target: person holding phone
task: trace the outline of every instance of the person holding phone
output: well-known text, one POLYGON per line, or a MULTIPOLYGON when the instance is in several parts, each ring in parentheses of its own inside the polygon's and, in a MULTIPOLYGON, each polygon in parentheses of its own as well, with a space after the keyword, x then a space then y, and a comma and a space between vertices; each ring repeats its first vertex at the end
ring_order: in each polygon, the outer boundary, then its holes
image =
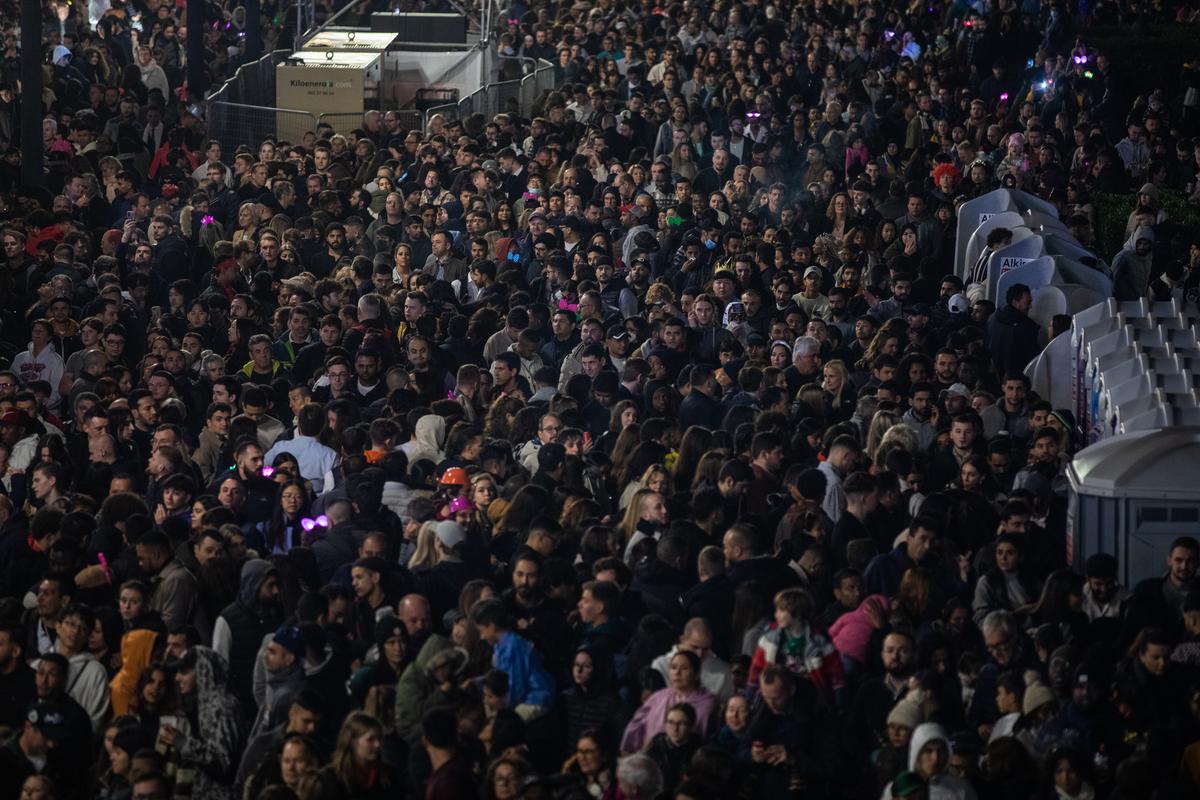
POLYGON ((177 716, 161 716, 157 742, 158 748, 164 749, 175 766, 176 794, 184 787, 185 795, 222 800, 236 800, 236 790, 223 778, 234 768, 241 744, 243 721, 237 700, 225 688, 227 681, 227 666, 224 658, 210 648, 195 645, 185 653, 177 668, 175 679, 182 712, 177 716))

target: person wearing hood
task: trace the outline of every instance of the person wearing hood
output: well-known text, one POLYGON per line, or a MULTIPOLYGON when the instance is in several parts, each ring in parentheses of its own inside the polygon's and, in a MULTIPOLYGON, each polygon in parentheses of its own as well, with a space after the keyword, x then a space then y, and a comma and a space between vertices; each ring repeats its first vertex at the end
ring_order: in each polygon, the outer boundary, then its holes
POLYGON ((405 670, 396 686, 395 699, 395 723, 397 733, 410 744, 418 744, 421 733, 421 721, 426 711, 436 706, 448 705, 457 695, 457 684, 467 664, 468 656, 466 651, 453 645, 450 640, 439 635, 432 635, 423 645, 416 658, 405 670))
POLYGON ((212 649, 197 645, 188 650, 178 665, 175 680, 181 704, 181 713, 174 725, 164 724, 159 730, 158 747, 167 749, 168 757, 175 765, 176 795, 218 800, 235 800, 235 791, 225 778, 234 768, 240 745, 241 718, 237 699, 224 688, 227 683, 226 660, 212 649))
POLYGON ((31 338, 28 349, 15 356, 9 368, 18 378, 24 387, 35 381, 47 381, 51 388, 51 394, 47 404, 48 409, 56 409, 61 399, 59 387, 66 364, 53 345, 53 331, 51 323, 47 320, 41 319, 33 322, 31 326, 31 338))
POLYGON ((145 668, 151 664, 158 635, 154 631, 146 629, 137 629, 125 633, 121 641, 121 668, 109 683, 112 709, 114 717, 125 715, 130 712, 130 705, 135 696, 140 678, 145 668))
POLYGON ((215 624, 213 635, 213 650, 229 663, 230 687, 247 709, 253 709, 254 703, 251 690, 254 662, 264 636, 278 628, 284 618, 279 599, 280 590, 278 572, 270 562, 262 559, 251 559, 242 566, 240 586, 236 599, 222 611, 215 624))
POLYGON ((1153 218, 1152 225, 1158 225, 1168 220, 1168 216, 1162 205, 1161 190, 1155 184, 1147 182, 1137 191, 1137 202, 1133 211, 1129 215, 1125 232, 1127 238, 1133 233, 1139 225, 1139 215, 1144 214, 1153 218))
MULTIPOLYGON (((928 722, 917 726, 913 732, 909 750, 909 770, 918 775, 927 782, 928 800, 974 800, 976 793, 969 783, 962 779, 949 774, 948 770, 951 751, 951 743, 944 729, 936 723, 928 722)), ((893 798, 891 782, 883 792, 882 798, 893 798)))
POLYGON ((1116 255, 1112 262, 1112 273, 1114 288, 1114 296, 1121 301, 1134 301, 1146 297, 1152 271, 1153 253, 1155 238, 1153 230, 1143 225, 1138 227, 1126 241, 1121 252, 1116 255))
POLYGON ((435 414, 428 414, 419 418, 415 426, 412 439, 402 445, 400 449, 406 456, 410 465, 421 459, 427 459, 435 463, 440 463, 444 457, 442 449, 446 434, 445 419, 435 414))

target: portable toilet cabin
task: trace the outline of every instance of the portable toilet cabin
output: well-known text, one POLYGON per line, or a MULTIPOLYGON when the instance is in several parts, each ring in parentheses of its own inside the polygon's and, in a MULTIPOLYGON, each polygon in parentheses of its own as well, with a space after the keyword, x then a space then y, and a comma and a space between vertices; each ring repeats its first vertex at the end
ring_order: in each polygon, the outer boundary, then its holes
POLYGON ((1195 479, 1200 462, 1200 426, 1178 426, 1155 430, 1143 430, 1114 436, 1078 452, 1066 472, 1070 484, 1069 537, 1071 564, 1080 571, 1088 557, 1101 551, 1117 557, 1120 581, 1125 587, 1133 587, 1138 581, 1163 574, 1171 542, 1179 536, 1200 537, 1200 483, 1195 479))

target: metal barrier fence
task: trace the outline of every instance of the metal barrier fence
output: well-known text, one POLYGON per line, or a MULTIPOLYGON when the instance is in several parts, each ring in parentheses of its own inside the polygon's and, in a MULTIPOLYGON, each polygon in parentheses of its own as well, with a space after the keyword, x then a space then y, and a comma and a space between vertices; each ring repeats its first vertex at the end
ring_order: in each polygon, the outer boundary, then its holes
POLYGON ((275 107, 275 68, 292 53, 287 50, 276 50, 264 55, 255 61, 245 64, 238 69, 235 74, 209 96, 209 101, 265 107, 275 107))
POLYGON ((317 120, 310 113, 303 111, 217 101, 209 101, 209 135, 219 140, 225 159, 231 159, 238 146, 247 145, 254 153, 265 138, 272 137, 295 143, 300 141, 305 133, 316 129, 317 120))
MULTIPOLYGON (((533 69, 518 80, 513 80, 489 83, 455 103, 429 108, 425 113, 425 130, 429 129, 429 121, 440 114, 444 122, 465 120, 473 114, 480 113, 489 119, 499 113, 517 113, 524 116, 534 116, 538 102, 555 86, 553 65, 540 58, 533 69)), ((519 60, 533 62, 532 58, 519 60)))
MULTIPOLYGON (((338 132, 346 132, 362 125, 362 114, 328 113, 316 117, 308 112, 275 108, 275 67, 290 55, 289 51, 277 50, 239 68, 234 76, 212 94, 207 101, 209 135, 221 142, 223 152, 233 153, 239 144, 245 144, 256 150, 260 141, 269 136, 297 143, 306 131, 314 131, 319 123, 328 123, 338 132)), ((514 113, 524 116, 535 116, 537 105, 554 86, 554 66, 547 61, 517 58, 524 74, 518 79, 488 83, 455 103, 430 108, 423 112, 416 109, 399 109, 402 129, 428 131, 430 120, 439 113, 444 121, 463 120, 478 112, 489 119, 500 113, 514 113)))

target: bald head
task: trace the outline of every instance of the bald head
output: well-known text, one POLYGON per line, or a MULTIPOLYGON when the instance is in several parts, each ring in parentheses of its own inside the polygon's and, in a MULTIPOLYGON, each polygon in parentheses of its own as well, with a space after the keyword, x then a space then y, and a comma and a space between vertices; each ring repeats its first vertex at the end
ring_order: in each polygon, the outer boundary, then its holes
POLYGON ((711 653, 712 637, 711 629, 706 620, 699 618, 693 618, 686 624, 678 643, 678 649, 692 651, 702 660, 711 653))
POLYGON ((110 464, 116 462, 116 443, 113 437, 108 434, 104 434, 88 440, 89 457, 93 463, 98 463, 110 464))
POLYGON ((424 596, 417 594, 410 594, 401 599, 398 611, 400 620, 405 624, 410 637, 428 632, 431 626, 430 609, 429 602, 424 596))

